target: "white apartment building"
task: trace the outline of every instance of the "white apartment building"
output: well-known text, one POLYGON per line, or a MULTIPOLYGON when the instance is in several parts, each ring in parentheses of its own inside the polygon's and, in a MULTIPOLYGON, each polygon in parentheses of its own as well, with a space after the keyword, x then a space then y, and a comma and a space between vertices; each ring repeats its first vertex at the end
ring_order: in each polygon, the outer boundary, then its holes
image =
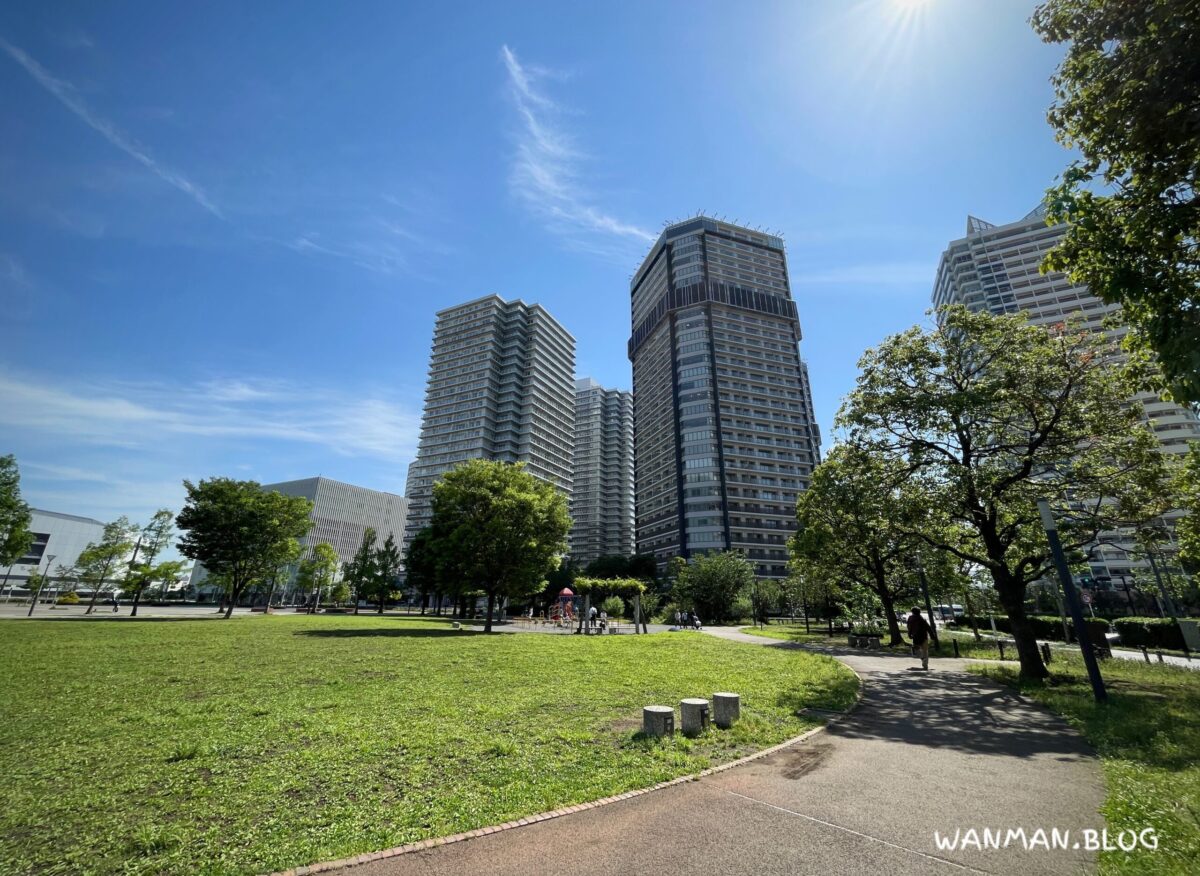
POLYGON ((483 459, 525 463, 530 473, 569 494, 572 487, 575 396, 574 385, 575 339, 542 306, 489 295, 437 313, 417 458, 408 470, 406 494, 410 502, 406 543, 431 521, 433 484, 446 472, 464 460, 483 459))
POLYGON ((630 392, 605 388, 591 378, 581 378, 575 384, 574 476, 570 502, 572 525, 569 542, 572 563, 582 566, 602 556, 631 556, 634 552, 633 399, 630 392))
MULTIPOLYGON (((1073 284, 1065 275, 1057 272, 1042 274, 1039 268, 1047 252, 1056 245, 1068 229, 1065 224, 1047 226, 1042 206, 1017 221, 1000 226, 968 216, 966 236, 951 242, 941 258, 932 295, 934 308, 961 303, 973 310, 986 310, 993 313, 1026 312, 1033 324, 1049 326, 1079 317, 1087 329, 1102 331, 1106 319, 1120 308, 1103 302, 1082 285, 1073 284)), ((1200 422, 1194 414, 1149 392, 1134 396, 1143 407, 1147 419, 1166 453, 1185 453, 1189 442, 1200 439, 1200 422)), ((1094 575, 1108 577, 1126 575, 1145 564, 1128 556, 1124 548, 1101 546, 1094 553, 1091 564, 1094 575)), ((1118 337, 1126 331, 1120 327, 1113 333, 1118 337)))

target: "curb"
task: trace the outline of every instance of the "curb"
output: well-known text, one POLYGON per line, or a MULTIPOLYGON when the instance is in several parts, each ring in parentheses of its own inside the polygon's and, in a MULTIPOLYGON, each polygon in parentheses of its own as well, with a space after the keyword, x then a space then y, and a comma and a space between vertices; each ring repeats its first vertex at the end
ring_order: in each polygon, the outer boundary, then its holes
POLYGON ((598 808, 645 795, 674 786, 696 781, 763 758, 805 741, 838 723, 861 706, 866 681, 857 671, 838 660, 858 678, 859 684, 855 702, 841 713, 828 719, 822 724, 786 741, 727 763, 712 767, 695 774, 691 774, 664 781, 648 787, 524 817, 497 825, 483 827, 449 836, 432 838, 374 852, 272 872, 269 876, 306 876, 334 871, 478 838, 598 808))

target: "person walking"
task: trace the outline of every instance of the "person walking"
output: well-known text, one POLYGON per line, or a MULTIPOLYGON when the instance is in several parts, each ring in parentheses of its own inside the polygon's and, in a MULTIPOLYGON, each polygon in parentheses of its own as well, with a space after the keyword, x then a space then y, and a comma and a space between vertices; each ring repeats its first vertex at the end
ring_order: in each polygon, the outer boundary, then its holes
POLYGON ((919 607, 914 606, 906 622, 907 628, 912 644, 914 656, 920 656, 923 670, 929 671, 929 644, 931 633, 930 625, 921 614, 919 607))
POLYGON ((681 628, 681 620, 682 616, 680 611, 676 610, 674 613, 675 623, 675 628, 681 628))

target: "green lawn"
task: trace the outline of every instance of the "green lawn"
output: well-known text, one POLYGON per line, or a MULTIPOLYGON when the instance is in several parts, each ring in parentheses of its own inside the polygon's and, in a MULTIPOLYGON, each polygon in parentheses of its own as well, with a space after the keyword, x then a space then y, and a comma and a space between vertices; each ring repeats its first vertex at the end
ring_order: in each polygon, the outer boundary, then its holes
POLYGON ((640 787, 705 768, 794 736, 813 723, 796 716, 800 708, 839 709, 853 702, 857 681, 847 669, 822 656, 741 645, 703 636, 595 637, 456 633, 442 620, 284 615, 228 620, 0 621, 0 873, 250 873, 274 870, 458 832, 640 787), (639 737, 641 706, 734 690, 743 696, 743 720, 731 731, 711 731, 704 739, 653 742, 639 737))
MULTIPOLYGON (((1109 703, 1099 707, 1094 701, 1081 658, 1056 655, 1049 683, 1021 685, 1023 692, 1070 720, 1096 749, 1102 759, 1108 792, 1103 810, 1110 837, 1121 831, 1154 827, 1160 844, 1149 870, 1145 850, 1127 854, 1118 851, 1101 853, 1101 872, 1111 874, 1195 874, 1200 855, 1200 671, 1124 660, 1106 660, 1100 664, 1108 687, 1109 703)), ((971 669, 1008 684, 1018 687, 1016 667, 993 665, 971 669)))
POLYGON ((828 636, 827 628, 818 624, 812 624, 810 633, 806 632, 803 623, 799 624, 769 624, 760 628, 755 626, 742 627, 740 631, 752 635, 775 639, 808 644, 846 644, 846 638, 844 634, 832 638, 828 636))

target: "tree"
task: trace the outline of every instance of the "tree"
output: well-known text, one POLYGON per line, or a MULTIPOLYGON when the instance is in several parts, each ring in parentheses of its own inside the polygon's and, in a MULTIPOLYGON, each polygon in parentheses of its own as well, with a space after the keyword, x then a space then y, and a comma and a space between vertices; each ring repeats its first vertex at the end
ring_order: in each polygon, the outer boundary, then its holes
POLYGON ((182 562, 175 566, 159 569, 154 566, 154 560, 168 544, 174 532, 174 513, 169 509, 164 508, 157 511, 148 525, 142 530, 122 589, 126 594, 133 593, 133 601, 130 616, 136 616, 142 594, 153 582, 163 580, 163 575, 176 574, 183 568, 182 562))
POLYGON ((437 590, 437 575, 436 556, 431 547, 433 532, 432 528, 427 526, 418 531, 410 542, 405 557, 406 583, 421 600, 421 613, 424 614, 428 597, 437 590))
POLYGON ((1052 572, 1051 554, 1036 505, 1038 498, 1050 499, 1059 518, 1061 539, 1068 551, 1082 551, 1095 543, 1097 535, 1148 515, 1141 505, 1147 496, 1165 495, 1165 465, 1153 434, 1139 420, 1139 408, 1127 402, 1134 391, 1126 374, 1109 366, 1116 352, 1102 335, 1063 329, 1051 331, 1027 323, 1024 314, 996 316, 955 307, 942 311, 938 325, 929 331, 916 327, 889 338, 862 358, 857 386, 839 414, 838 425, 848 429, 851 444, 909 470, 909 488, 928 515, 916 531, 931 546, 986 569, 1009 619, 1021 662, 1021 674, 1029 679, 1047 676, 1023 605, 1028 584, 1052 572))
POLYGON ((1177 522, 1176 531, 1179 543, 1181 559, 1188 564, 1200 564, 1200 442, 1193 442, 1176 476, 1174 492, 1182 509, 1188 514, 1177 522))
POLYGON ((715 623, 730 618, 735 601, 753 587, 755 579, 753 565, 738 551, 726 551, 693 556, 691 561, 679 568, 674 590, 675 601, 680 605, 691 608, 705 621, 715 623))
POLYGON ((269 585, 264 608, 264 613, 271 613, 274 596, 280 578, 286 580, 291 577, 293 568, 303 552, 303 548, 298 541, 294 540, 287 543, 286 549, 280 551, 277 564, 270 574, 269 585))
POLYGON ((487 596, 486 632, 490 632, 497 598, 521 598, 537 591, 566 548, 566 536, 570 526, 566 496, 559 489, 530 475, 521 463, 513 464, 484 460, 473 460, 457 466, 434 485, 432 526, 435 534, 432 541, 438 559, 439 581, 455 589, 451 592, 480 590, 487 596), (456 577, 453 581, 446 580, 449 573, 456 577))
POLYGON ((1067 235, 1045 260, 1046 269, 1062 271, 1107 302, 1120 304, 1133 331, 1129 336, 1130 347, 1154 350, 1163 385, 1178 402, 1200 403, 1200 159, 1200 31, 1195 0, 1048 0, 1036 10, 1030 23, 1045 42, 1067 45, 1067 52, 1053 80, 1057 97, 1047 116, 1061 143, 1082 153, 1047 196, 1048 219, 1071 224, 1067 235), (1097 193, 1098 182, 1112 193, 1097 193))
POLYGON ((373 574, 369 580, 371 589, 377 601, 377 610, 380 615, 384 612, 386 600, 395 592, 398 578, 402 565, 402 555, 394 540, 393 534, 389 534, 383 545, 375 551, 373 574))
POLYGON ((10 566, 27 554, 32 545, 33 536, 29 529, 31 522, 31 512, 29 506, 21 499, 19 471, 13 454, 0 457, 0 565, 10 566))
POLYGON ((127 518, 123 516, 105 525, 100 542, 89 543, 77 560, 81 580, 92 588, 92 595, 85 614, 91 614, 95 607, 99 594, 110 586, 109 576, 114 570, 115 564, 122 560, 133 548, 133 534, 137 531, 127 518))
POLYGON ((270 574, 293 549, 290 543, 306 534, 312 525, 310 518, 312 502, 306 499, 263 490, 257 482, 218 477, 199 481, 199 485, 184 480, 188 500, 175 521, 184 533, 177 546, 184 555, 203 564, 209 572, 222 577, 229 585, 227 619, 249 584, 270 574))
POLYGON ((358 614, 360 601, 368 595, 369 585, 374 573, 376 532, 373 528, 367 527, 364 532, 360 545, 352 559, 343 566, 343 579, 353 591, 354 607, 354 613, 358 614))
POLYGON ((913 500, 904 490, 908 472, 902 461, 846 444, 836 447, 814 471, 810 487, 800 495, 797 507, 798 529, 790 545, 795 564, 803 576, 856 584, 871 591, 880 600, 893 646, 904 642, 896 617, 896 603, 913 593, 909 564, 920 542, 912 526, 913 500))
POLYGON ((332 587, 337 570, 338 557, 334 548, 327 543, 321 542, 314 546, 309 557, 301 562, 297 571, 296 584, 300 591, 308 594, 309 613, 315 613, 323 595, 327 595, 332 587))

